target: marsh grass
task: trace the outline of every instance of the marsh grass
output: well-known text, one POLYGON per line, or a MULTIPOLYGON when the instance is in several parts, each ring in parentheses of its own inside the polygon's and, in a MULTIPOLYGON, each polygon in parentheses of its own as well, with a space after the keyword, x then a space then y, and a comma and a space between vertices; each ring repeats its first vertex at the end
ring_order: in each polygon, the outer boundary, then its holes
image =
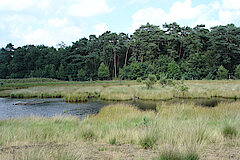
MULTIPOLYGON (((240 106, 240 102, 228 103, 219 103, 215 108, 199 107, 194 104, 174 104, 166 103, 158 103, 156 111, 142 111, 131 105, 121 104, 110 105, 102 108, 99 113, 88 117, 81 121, 75 117, 63 117, 59 116, 48 118, 37 117, 3 120, 0 121, 0 144, 4 146, 11 145, 33 144, 42 143, 74 143, 89 142, 111 144, 117 143, 118 144, 134 144, 146 149, 155 149, 160 151, 160 154, 167 152, 172 148, 167 156, 171 158, 171 155, 175 156, 181 153, 179 157, 198 157, 202 152, 204 148, 210 144, 225 144, 229 142, 234 146, 239 145, 240 137, 238 132, 240 128, 240 106), (235 128, 225 129, 226 123, 235 128), (174 151, 179 151, 176 155, 174 151), (231 138, 225 138, 229 136, 230 134, 231 138)), ((160 155, 158 158, 159 160, 166 155, 160 155)))
MULTIPOLYGON (((205 80, 199 81, 196 80, 192 81, 184 81, 184 84, 189 87, 188 92, 184 92, 184 97, 181 92, 176 91, 177 85, 173 86, 169 85, 163 88, 160 84, 155 84, 153 88, 149 89, 144 85, 135 81, 105 81, 83 82, 71 82, 48 80, 37 80, 29 81, 24 79, 22 80, 11 81, 17 83, 11 83, 10 84, 11 80, 7 83, 0 87, 0 97, 27 98, 57 98, 61 97, 62 98, 68 96, 72 94, 75 98, 76 93, 83 92, 88 94, 88 98, 93 98, 100 97, 104 100, 131 100, 135 97, 139 99, 146 100, 163 100, 177 98, 181 97, 188 98, 213 98, 211 97, 229 98, 237 100, 240 95, 240 80, 230 81, 221 81, 215 80, 209 81, 205 80)), ((179 83, 179 81, 174 81, 174 83, 179 83)))
POLYGON ((64 96, 64 101, 69 102, 76 102, 74 103, 81 102, 86 102, 88 99, 88 94, 86 93, 72 93, 74 94, 69 94, 64 96))
POLYGON ((134 89, 128 86, 122 85, 124 86, 113 86, 107 87, 102 90, 100 94, 100 98, 103 100, 114 100, 121 101, 132 100, 134 96, 134 89))
POLYGON ((153 128, 149 128, 145 129, 145 131, 142 131, 144 132, 140 135, 139 140, 139 144, 142 148, 147 149, 151 149, 157 144, 158 136, 157 131, 152 129, 153 128))
POLYGON ((154 87, 150 89, 145 88, 147 87, 143 85, 134 85, 136 86, 132 86, 135 90, 135 97, 142 100, 164 100, 171 99, 173 98, 173 94, 172 87, 166 86, 168 87, 163 88, 159 85, 152 86, 154 87))

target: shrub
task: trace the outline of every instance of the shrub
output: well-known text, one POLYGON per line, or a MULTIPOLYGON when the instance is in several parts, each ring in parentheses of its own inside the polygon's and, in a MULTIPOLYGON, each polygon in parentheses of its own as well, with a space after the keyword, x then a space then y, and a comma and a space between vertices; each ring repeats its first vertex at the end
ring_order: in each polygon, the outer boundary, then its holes
POLYGON ((240 79, 240 64, 236 67, 234 75, 236 79, 240 79))
POLYGON ((167 78, 167 74, 166 76, 164 73, 159 76, 160 77, 159 82, 162 86, 163 87, 165 87, 167 85, 175 85, 175 82, 174 84, 173 80, 167 78))
POLYGON ((227 79, 228 77, 228 70, 226 69, 222 66, 221 65, 218 69, 217 74, 217 79, 221 80, 222 79, 227 79))
POLYGON ((82 81, 86 80, 85 75, 86 77, 86 71, 82 69, 80 69, 79 71, 78 69, 78 74, 77 75, 79 80, 82 81))
POLYGON ((107 79, 110 75, 108 67, 102 62, 99 67, 98 72, 98 78, 102 80, 105 79, 107 79))
POLYGON ((141 83, 142 82, 142 78, 140 77, 139 76, 136 80, 136 82, 141 83))
POLYGON ((182 94, 183 98, 184 97, 186 92, 188 92, 189 88, 184 82, 183 78, 179 84, 177 84, 176 88, 175 88, 178 93, 182 94))
POLYGON ((146 85, 147 89, 148 89, 152 88, 155 83, 156 83, 157 79, 155 75, 148 75, 148 77, 144 82, 146 85))
POLYGON ((166 84, 167 86, 167 80, 168 82, 167 75, 165 75, 164 73, 160 75, 159 83, 162 85, 163 88, 166 84))
POLYGON ((174 61, 168 64, 168 69, 167 73, 169 78, 178 79, 182 78, 181 77, 181 73, 179 65, 175 62, 174 61))
POLYGON ((237 129, 235 127, 228 125, 227 125, 223 128, 223 132, 222 132, 224 137, 227 138, 231 138, 231 139, 237 135, 237 129))

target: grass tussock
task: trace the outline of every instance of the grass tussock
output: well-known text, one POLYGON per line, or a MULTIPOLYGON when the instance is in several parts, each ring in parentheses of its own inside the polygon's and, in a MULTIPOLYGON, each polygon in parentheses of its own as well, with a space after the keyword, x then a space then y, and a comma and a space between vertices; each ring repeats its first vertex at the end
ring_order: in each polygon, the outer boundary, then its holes
POLYGON ((86 102, 88 99, 88 94, 86 93, 76 93, 72 94, 69 94, 64 96, 64 101, 69 102, 76 102, 74 103, 79 102, 86 102))
POLYGON ((237 127, 234 127, 230 125, 225 125, 222 132, 224 137, 226 138, 230 138, 231 139, 237 136, 238 132, 236 128, 237 127))
POLYGON ((157 144, 158 136, 157 131, 149 130, 147 129, 145 132, 144 130, 141 136, 140 134, 139 143, 139 144, 142 148, 147 149, 151 149, 157 144))

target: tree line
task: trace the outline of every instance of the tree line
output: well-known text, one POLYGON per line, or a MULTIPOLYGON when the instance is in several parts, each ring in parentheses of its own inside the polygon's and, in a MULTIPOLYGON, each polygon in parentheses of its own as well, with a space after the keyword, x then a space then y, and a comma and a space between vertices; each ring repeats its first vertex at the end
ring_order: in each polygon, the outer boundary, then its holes
POLYGON ((56 48, 43 45, 27 45, 16 48, 10 43, 4 48, 0 50, 0 79, 13 78, 27 78, 31 77, 48 78, 54 78, 62 80, 78 80, 82 81, 104 79, 128 79, 135 80, 138 78, 146 79, 150 73, 159 79, 162 74, 166 75, 169 79, 217 79, 240 78, 240 28, 232 24, 216 26, 206 30, 205 25, 198 25, 193 28, 185 26, 183 27, 174 22, 169 24, 164 24, 162 29, 158 26, 149 24, 143 25, 139 28, 131 35, 120 33, 119 34, 108 31, 99 36, 91 35, 87 38, 82 38, 68 46, 61 42, 56 48))

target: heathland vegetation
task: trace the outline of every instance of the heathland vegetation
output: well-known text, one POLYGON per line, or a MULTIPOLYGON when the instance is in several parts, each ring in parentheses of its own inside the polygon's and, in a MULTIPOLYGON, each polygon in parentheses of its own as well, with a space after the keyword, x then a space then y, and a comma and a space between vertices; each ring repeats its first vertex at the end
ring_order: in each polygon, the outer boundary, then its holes
POLYGON ((216 159, 239 159, 240 155, 239 151, 240 147, 240 127, 239 123, 240 119, 239 114, 240 114, 239 101, 232 103, 221 103, 213 108, 202 107, 192 104, 176 104, 158 103, 156 111, 141 111, 133 106, 120 104, 103 107, 98 114, 90 116, 81 121, 77 118, 73 117, 64 117, 58 116, 50 118, 34 117, 4 120, 0 121, 0 155, 2 158, 9 159, 13 158, 18 159, 112 159, 137 159, 178 160, 191 160, 215 158, 216 159))
POLYGON ((117 104, 103 107, 98 114, 91 115, 82 120, 69 116, 57 116, 48 118, 40 117, 29 117, 13 119, 0 120, 0 159, 115 159, 145 159, 168 160, 225 159, 240 159, 240 105, 239 101, 240 95, 240 81, 235 79, 240 79, 240 28, 231 23, 225 26, 216 26, 206 30, 205 25, 198 25, 194 28, 182 27, 175 23, 163 25, 163 29, 148 23, 139 28, 130 36, 124 33, 119 34, 108 31, 99 36, 91 35, 87 38, 82 38, 68 46, 63 43, 59 44, 57 48, 52 47, 28 45, 16 48, 10 43, 0 51, 0 97, 17 98, 61 98, 67 102, 83 102, 94 99, 122 101, 138 99, 145 100, 158 100, 156 110, 142 111, 134 106, 123 104, 117 104), (234 99, 232 103, 219 103, 213 100, 211 102, 191 103, 186 99, 196 99, 199 98, 211 99, 216 98, 234 99), (181 98, 182 103, 169 103, 168 99, 181 98))
POLYGON ((113 100, 120 101, 137 99, 146 100, 167 100, 177 98, 209 98, 225 98, 236 99, 236 100, 240 98, 240 80, 179 80, 161 79, 157 81, 155 75, 150 75, 146 80, 128 81, 96 81, 88 82, 60 81, 51 79, 50 78, 48 82, 47 79, 32 79, 0 80, 4 83, 0 88, 0 97, 23 98, 62 98, 66 101, 71 102, 79 102, 86 101, 93 98, 99 98, 103 100, 113 100))
POLYGON ((217 159, 240 159, 240 126, 238 122, 240 121, 240 106, 239 102, 240 88, 240 81, 236 80, 182 80, 180 81, 167 79, 163 74, 157 82, 155 75, 150 75, 146 81, 151 81, 151 86, 143 80, 131 81, 100 81, 84 82, 62 81, 51 79, 15 79, 2 80, 3 84, 0 88, 0 97, 23 98, 31 98, 35 97, 44 98, 60 97, 69 102, 79 102, 86 101, 91 98, 99 98, 103 100, 132 100, 135 98, 146 100, 164 100, 176 98, 186 98, 183 103, 170 103, 167 101, 159 101, 155 110, 142 111, 134 106, 123 104, 118 104, 107 106, 101 109, 99 113, 80 120, 76 117, 64 116, 58 116, 49 118, 37 117, 30 117, 14 119, 0 120, 0 157, 7 159, 116 159, 133 159, 182 160, 209 159, 213 157, 217 159), (215 101, 195 103, 188 102, 187 98, 203 98, 210 99, 215 97, 228 98, 235 99, 235 102, 227 103, 219 103, 215 101))

